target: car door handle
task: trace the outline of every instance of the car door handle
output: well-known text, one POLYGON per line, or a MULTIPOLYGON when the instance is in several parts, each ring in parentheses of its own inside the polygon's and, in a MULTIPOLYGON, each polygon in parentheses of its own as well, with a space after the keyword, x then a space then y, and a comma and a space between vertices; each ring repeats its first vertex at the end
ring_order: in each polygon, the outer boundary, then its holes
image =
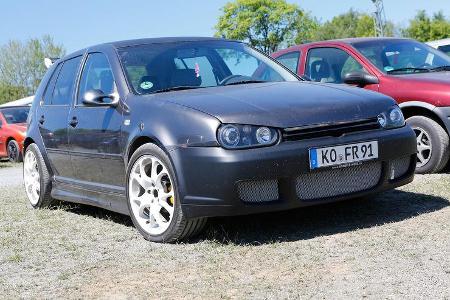
POLYGON ((75 127, 78 125, 78 121, 77 117, 73 117, 71 121, 69 122, 70 126, 75 127))
POLYGON ((45 119, 44 115, 42 115, 39 120, 38 122, 42 125, 44 124, 45 120, 45 119))

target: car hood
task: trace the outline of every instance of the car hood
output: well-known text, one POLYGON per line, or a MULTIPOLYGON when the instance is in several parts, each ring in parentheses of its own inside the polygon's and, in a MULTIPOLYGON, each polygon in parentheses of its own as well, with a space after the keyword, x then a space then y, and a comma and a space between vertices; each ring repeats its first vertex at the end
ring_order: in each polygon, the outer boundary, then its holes
POLYGON ((334 85, 326 85, 307 82, 271 82, 200 89, 180 91, 152 95, 163 101, 167 101, 206 113, 215 117, 223 123, 234 123, 254 125, 260 125, 284 128, 318 124, 328 124, 372 118, 396 103, 391 98, 377 93, 366 91, 361 89, 334 85))
POLYGON ((25 123, 19 123, 17 124, 9 124, 9 127, 12 129, 22 132, 26 132, 27 126, 27 124, 25 123))

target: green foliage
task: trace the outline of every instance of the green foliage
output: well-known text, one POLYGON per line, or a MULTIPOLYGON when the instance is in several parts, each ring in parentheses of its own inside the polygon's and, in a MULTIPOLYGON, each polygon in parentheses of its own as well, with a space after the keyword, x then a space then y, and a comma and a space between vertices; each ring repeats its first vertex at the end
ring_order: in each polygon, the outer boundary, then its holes
POLYGON ((448 38, 450 35, 450 21, 444 16, 442 12, 436 13, 430 18, 424 10, 420 10, 417 14, 414 19, 410 20, 409 26, 403 30, 403 34, 406 36, 423 42, 448 38))
POLYGON ((28 91, 26 87, 22 86, 15 86, 3 83, 0 83, 0 104, 2 104, 22 98, 28 96, 28 91))
MULTIPOLYGON (((372 16, 351 9, 346 13, 334 17, 331 21, 326 22, 316 30, 314 40, 318 41, 323 40, 357 37, 368 37, 375 36, 374 20, 372 16)), ((385 29, 386 31, 386 36, 392 36, 394 27, 392 23, 388 23, 385 29)))
POLYGON ((314 28, 316 21, 294 4, 289 4, 284 0, 237 0, 228 3, 222 8, 223 14, 219 19, 216 28, 216 36, 232 39, 243 40, 264 52, 269 53, 276 51, 283 44, 289 45, 297 41, 303 41, 311 36, 310 29, 314 28))
POLYGON ((41 39, 31 39, 24 43, 20 41, 12 40, 0 48, 0 83, 8 87, 9 90, 18 88, 22 91, 23 87, 26 89, 26 95, 30 95, 35 92, 46 70, 44 63, 44 57, 59 57, 63 56, 65 52, 64 48, 60 45, 55 44, 53 40, 50 36, 46 35, 41 39))

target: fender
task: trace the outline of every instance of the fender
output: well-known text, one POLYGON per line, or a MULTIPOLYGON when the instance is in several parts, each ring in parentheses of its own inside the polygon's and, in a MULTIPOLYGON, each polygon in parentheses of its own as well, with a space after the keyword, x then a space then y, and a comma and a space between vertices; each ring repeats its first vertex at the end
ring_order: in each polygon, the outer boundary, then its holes
POLYGON ((448 134, 450 131, 450 119, 449 121, 450 113, 450 107, 437 107, 431 104, 425 102, 419 101, 407 101, 399 104, 399 106, 402 110, 406 108, 422 108, 428 111, 439 119, 440 123, 444 125, 447 132, 448 134))

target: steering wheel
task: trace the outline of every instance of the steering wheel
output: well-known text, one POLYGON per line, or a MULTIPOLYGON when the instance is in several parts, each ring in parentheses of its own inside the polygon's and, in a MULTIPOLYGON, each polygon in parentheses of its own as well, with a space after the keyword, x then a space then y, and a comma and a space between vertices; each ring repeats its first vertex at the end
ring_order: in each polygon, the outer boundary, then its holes
POLYGON ((242 77, 244 76, 242 75, 237 74, 234 74, 230 75, 226 77, 219 82, 219 85, 225 85, 230 81, 235 78, 242 77))

